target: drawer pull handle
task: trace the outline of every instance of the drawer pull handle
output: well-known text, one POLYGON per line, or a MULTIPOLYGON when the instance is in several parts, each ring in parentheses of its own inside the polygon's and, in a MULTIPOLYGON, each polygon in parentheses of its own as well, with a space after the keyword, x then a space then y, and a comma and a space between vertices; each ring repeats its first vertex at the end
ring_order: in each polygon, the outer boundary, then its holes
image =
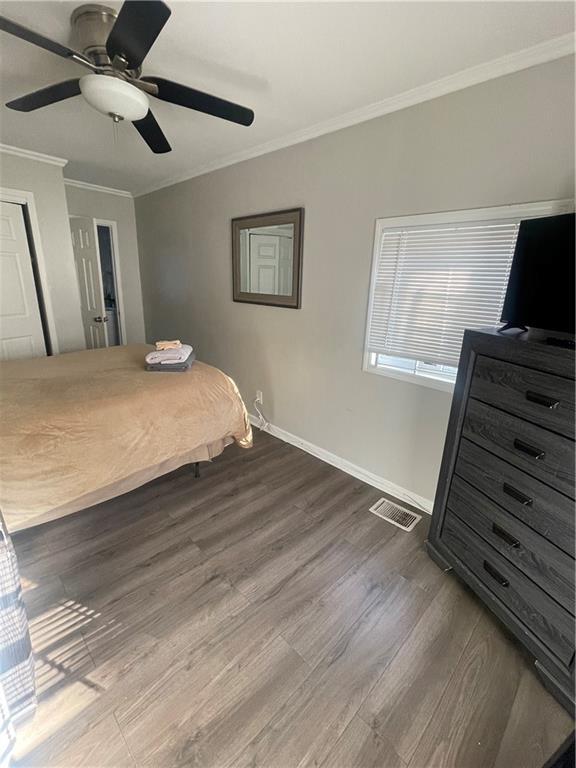
POLYGON ((512 548, 519 548, 520 544, 519 540, 515 538, 505 530, 499 526, 495 523, 493 523, 492 528, 492 532, 500 538, 507 544, 512 548))
POLYGON ((518 450, 536 460, 544 459, 546 453, 542 450, 524 442, 516 438, 513 443, 514 447, 518 450))
POLYGON ((560 401, 550 397, 531 391, 527 391, 525 396, 528 401, 535 403, 549 409, 556 409, 560 405, 560 401))
POLYGON ((520 503, 525 506, 532 506, 533 502, 532 498, 526 495, 507 483, 503 483, 503 492, 511 497, 520 503))
POLYGON ((509 581, 503 576, 488 562, 484 559, 483 566, 487 573, 503 587, 509 587, 509 581))

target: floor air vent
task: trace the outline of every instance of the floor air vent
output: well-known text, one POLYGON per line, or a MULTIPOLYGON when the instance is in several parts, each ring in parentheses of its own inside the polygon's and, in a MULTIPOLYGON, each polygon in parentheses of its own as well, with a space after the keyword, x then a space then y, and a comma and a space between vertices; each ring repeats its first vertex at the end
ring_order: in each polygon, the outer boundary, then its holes
POLYGON ((405 531, 411 531, 422 517, 422 516, 403 508, 385 498, 381 498, 368 510, 405 531))

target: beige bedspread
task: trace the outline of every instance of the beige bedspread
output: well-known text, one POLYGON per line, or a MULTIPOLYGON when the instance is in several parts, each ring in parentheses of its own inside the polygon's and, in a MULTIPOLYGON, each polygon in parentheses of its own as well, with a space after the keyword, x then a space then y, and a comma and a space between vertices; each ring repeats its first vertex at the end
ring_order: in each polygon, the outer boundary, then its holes
POLYGON ((235 440, 243 447, 251 447, 252 436, 246 410, 234 382, 217 368, 197 362, 185 373, 145 372, 144 357, 152 348, 147 345, 129 345, 0 364, 0 507, 10 530, 14 531, 45 522, 119 495, 189 462, 209 460, 235 440))

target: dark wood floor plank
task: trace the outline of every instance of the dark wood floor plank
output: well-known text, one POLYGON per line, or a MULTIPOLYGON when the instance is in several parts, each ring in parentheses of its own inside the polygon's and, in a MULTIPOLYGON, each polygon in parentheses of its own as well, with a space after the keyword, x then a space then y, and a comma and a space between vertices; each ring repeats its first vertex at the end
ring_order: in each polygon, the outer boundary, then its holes
POLYGON ((262 486, 258 495, 242 502, 235 498, 231 500, 229 505, 224 507, 208 519, 191 521, 190 536, 203 552, 208 555, 226 549, 238 540, 254 536, 258 531, 279 519, 283 519, 288 516, 293 506, 293 500, 301 493, 313 488, 318 479, 316 471, 309 468, 295 474, 289 473, 285 478, 284 482, 270 489, 266 486, 262 486))
POLYGON ((381 568, 374 556, 366 561, 358 563, 332 586, 322 593, 302 611, 293 617, 289 627, 282 632, 283 636, 291 645, 313 668, 342 640, 349 631, 351 626, 362 617, 390 584, 394 575, 381 568))
MULTIPOLYGON (((172 644, 141 631, 126 633, 122 624, 103 626, 99 632, 90 629, 84 633, 84 638, 95 666, 89 677, 102 691, 121 691, 123 696, 132 691, 140 690, 152 676, 157 677, 161 669, 169 667, 174 658, 174 650, 172 644)), ((111 703, 115 700, 113 696, 107 698, 111 703)))
POLYGON ((167 666, 163 657, 157 661, 157 675, 148 675, 149 680, 139 686, 139 690, 134 696, 121 702, 116 711, 120 724, 139 721, 150 702, 157 698, 158 692, 183 685, 192 686, 199 689, 208 684, 214 675, 230 665, 243 666, 289 626, 294 617, 316 599, 317 594, 330 586, 341 571, 346 552, 342 545, 334 545, 313 562, 306 572, 291 580, 278 590, 274 596, 268 595, 257 604, 251 604, 245 609, 214 627, 212 632, 199 643, 188 643, 186 637, 180 637, 179 642, 171 640, 171 663, 167 666))
MULTIPOLYGON (((99 721, 91 728, 87 728, 82 737, 57 754, 51 765, 60 768, 109 768, 136 768, 136 763, 131 755, 113 715, 110 715, 104 719, 99 721)), ((28 763, 17 762, 16 765, 23 765, 28 763)))
POLYGON ((526 668, 522 672, 520 684, 493 768, 541 768, 575 727, 573 720, 566 712, 558 711, 556 703, 551 697, 543 696, 543 687, 536 674, 535 670, 526 668))
MULTIPOLYGON (((95 610, 107 610, 110 616, 122 613, 125 609, 134 611, 133 601, 152 599, 169 582, 183 573, 198 572, 205 563, 205 558, 189 539, 178 537, 165 546, 157 549, 153 556, 140 559, 132 558, 130 550, 126 552, 127 563, 122 566, 122 576, 116 579, 109 578, 102 572, 103 564, 88 569, 85 575, 80 567, 73 574, 67 574, 62 578, 66 592, 95 610)), ((155 605, 153 599, 150 604, 155 605)))
POLYGON ((164 691, 151 700, 136 720, 123 721, 123 733, 132 752, 141 765, 190 766, 226 766, 258 732, 290 694, 309 673, 309 668, 282 638, 276 638, 244 665, 232 664, 215 676, 209 684, 198 689, 190 678, 182 685, 164 691))
POLYGON ((256 461, 240 460, 231 465, 219 467, 216 459, 211 466, 209 471, 203 468, 201 477, 196 481, 196 485, 192 487, 189 482, 184 486, 185 494, 180 493, 176 503, 169 506, 169 514, 174 517, 188 516, 196 510, 209 517, 210 508, 214 509, 225 508, 226 501, 233 504, 234 500, 254 496, 254 489, 262 496, 263 486, 267 487, 272 477, 276 476, 279 484, 293 478, 306 464, 305 458, 291 450, 289 445, 272 452, 267 460, 269 472, 265 475, 261 472, 261 468, 256 461))
POLYGON ((121 727, 140 722, 151 703, 162 697, 164 691, 174 691, 183 689, 200 691, 223 670, 231 666, 244 667, 280 634, 271 615, 266 617, 265 612, 250 604, 246 609, 219 623, 198 643, 189 643, 186 637, 170 640, 168 657, 171 663, 166 664, 167 655, 163 647, 154 654, 155 658, 151 663, 156 667, 156 673, 147 675, 140 683, 138 692, 133 696, 120 702, 115 709, 121 727))
POLYGON ((429 766, 436 768, 483 768, 494 764, 516 694, 525 660, 519 652, 512 639, 505 635, 494 618, 487 613, 483 613, 473 631, 470 639, 452 674, 441 700, 427 726, 409 764, 410 768, 429 766))
POLYGON ((366 506, 372 491, 352 487, 347 491, 339 494, 336 500, 331 499, 316 503, 306 510, 307 514, 297 516, 298 521, 293 524, 290 531, 266 549, 262 549, 252 555, 251 562, 241 570, 236 567, 230 577, 239 590, 251 600, 255 600, 273 589, 292 574, 300 570, 325 547, 332 543, 342 540, 347 529, 354 526, 356 519, 366 514, 366 506))
MULTIPOLYGON (((89 584, 102 583, 102 578, 107 576, 112 580, 123 572, 131 571, 135 562, 141 562, 170 547, 172 542, 182 539, 185 535, 185 527, 172 519, 167 514, 141 507, 139 517, 135 519, 131 517, 120 514, 114 528, 101 531, 98 536, 88 536, 85 541, 76 541, 64 550, 54 553, 46 548, 42 548, 43 555, 32 561, 21 563, 21 572, 31 581, 42 582, 53 575, 53 562, 57 557, 59 565, 58 575, 63 579, 69 574, 74 579, 77 589, 80 585, 78 579, 84 574, 84 581, 89 584), (91 568, 100 569, 100 573, 90 574, 91 568)), ((63 525, 69 518, 60 521, 63 525)), ((65 529, 62 536, 66 538, 65 529)))
POLYGON ((252 452, 231 446, 196 477, 188 466, 121 497, 15 537, 38 666, 40 699, 37 714, 18 734, 18 766, 162 766, 298 768, 405 768, 403 755, 413 768, 535 767, 533 757, 555 749, 569 727, 565 713, 534 678, 525 657, 478 601, 428 559, 424 547, 429 520, 425 516, 411 533, 403 532, 367 511, 382 493, 267 434, 256 433, 252 452))
MULTIPOLYGON (((118 650, 123 643, 128 643, 134 634, 143 633, 159 639, 168 640, 177 647, 197 644, 222 621, 229 619, 241 611, 249 602, 225 580, 211 563, 200 563, 167 578, 162 577, 156 584, 147 583, 108 604, 100 605, 100 610, 95 619, 82 629, 91 653, 98 654, 99 646, 113 643, 118 650)), ((87 605, 93 605, 93 601, 87 601, 87 605)))
POLYGON ((361 551, 372 549, 376 552, 381 551, 382 565, 388 571, 398 572, 405 569, 412 560, 415 554, 422 551, 423 545, 422 525, 418 524, 414 530, 409 533, 405 532, 366 510, 364 514, 359 515, 345 535, 345 539, 361 551), (390 539, 389 531, 391 527, 397 535, 390 539))
POLYGON ((59 601, 67 599, 67 595, 65 591, 64 586, 57 575, 51 576, 40 583, 30 580, 21 573, 21 581, 25 605, 29 622, 40 616, 53 605, 59 601))
POLYGON ((459 585, 453 577, 445 574, 443 587, 434 598, 409 636, 402 649, 373 687, 359 711, 360 717, 381 735, 387 739, 406 763, 410 761, 428 724, 435 712, 458 661, 463 652, 480 617, 481 605, 459 585))
POLYGON ((359 717, 354 717, 344 731, 320 767, 323 768, 404 768, 405 764, 393 749, 392 745, 374 731, 359 717))
POLYGON ((138 583, 142 574, 145 579, 148 572, 157 574, 174 562, 176 552, 189 562, 198 563, 203 559, 199 550, 181 531, 170 528, 161 530, 154 534, 132 539, 124 545, 116 542, 108 558, 101 550, 94 559, 88 559, 84 562, 75 562, 73 566, 60 573, 60 577, 67 591, 73 591, 75 595, 93 595, 95 584, 101 593, 109 586, 122 584, 125 591, 131 589, 134 583, 138 583))
MULTIPOLYGON (((102 697, 102 690, 86 676, 72 676, 67 681, 65 686, 56 686, 49 696, 40 696, 36 712, 33 718, 18 728, 15 755, 20 766, 57 766, 60 754, 111 713, 103 711, 99 717, 92 720, 85 715, 102 697)), ((99 759, 105 760, 102 754, 99 759)))
POLYGON ((318 665, 278 713, 252 742, 235 764, 235 768, 278 765, 286 768, 320 764, 326 757, 363 702, 373 684, 397 652, 405 636, 412 628, 422 614, 427 598, 423 591, 413 587, 403 577, 395 576, 381 592, 378 600, 371 604, 361 618, 343 635, 338 643, 318 665))
MULTIPOLYGON (((413 558, 407 558, 406 564, 400 567, 399 571, 403 576, 423 589, 430 593, 431 597, 438 592, 450 577, 440 569, 436 563, 432 561, 425 549, 421 545, 414 553, 413 558)), ((418 527, 423 526, 420 522, 418 527)))

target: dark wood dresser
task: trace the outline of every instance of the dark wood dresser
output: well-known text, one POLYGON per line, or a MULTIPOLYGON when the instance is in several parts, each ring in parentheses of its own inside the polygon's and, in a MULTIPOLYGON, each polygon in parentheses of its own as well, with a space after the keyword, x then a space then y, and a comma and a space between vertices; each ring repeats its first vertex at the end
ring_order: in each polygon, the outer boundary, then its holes
POLYGON ((574 706, 574 352, 525 333, 512 337, 490 330, 465 333, 429 536, 428 552, 444 569, 453 569, 477 594, 529 651, 545 684, 570 712, 574 706))

